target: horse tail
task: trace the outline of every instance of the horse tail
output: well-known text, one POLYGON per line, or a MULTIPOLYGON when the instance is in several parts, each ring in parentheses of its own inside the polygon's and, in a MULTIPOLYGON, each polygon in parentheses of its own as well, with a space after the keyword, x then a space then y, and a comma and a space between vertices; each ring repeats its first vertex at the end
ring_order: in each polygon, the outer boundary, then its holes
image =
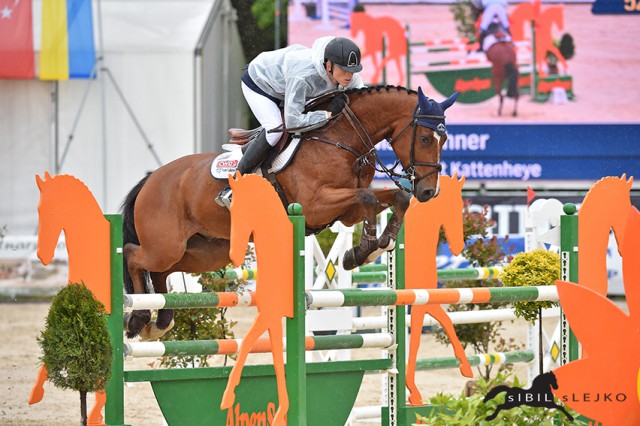
MULTIPOLYGON (((138 195, 150 175, 147 175, 137 183, 127 195, 121 206, 123 227, 123 247, 129 243, 140 245, 135 226, 134 217, 134 207, 138 195)), ((134 293, 133 282, 129 273, 125 255, 124 260, 124 288, 128 294, 134 293)), ((145 273, 145 282, 148 281, 148 273, 145 273)))
POLYGON ((509 97, 514 98, 518 96, 518 85, 519 73, 517 67, 512 63, 508 63, 504 66, 508 82, 507 85, 507 92, 506 96, 509 97))
POLYGON ((499 385, 491 389, 488 394, 484 397, 483 402, 487 403, 486 402, 496 397, 499 393, 507 391, 512 388, 508 387, 510 386, 503 385, 499 385))

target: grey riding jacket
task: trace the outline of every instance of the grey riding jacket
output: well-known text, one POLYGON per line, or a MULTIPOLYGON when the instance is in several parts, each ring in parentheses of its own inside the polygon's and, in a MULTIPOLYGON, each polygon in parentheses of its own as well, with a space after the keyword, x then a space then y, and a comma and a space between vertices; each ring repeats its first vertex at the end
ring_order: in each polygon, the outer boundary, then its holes
POLYGON ((363 81, 359 74, 355 73, 346 88, 332 83, 323 64, 325 47, 334 37, 328 36, 317 39, 311 48, 297 44, 273 51, 261 53, 249 64, 248 71, 249 75, 255 84, 266 93, 276 98, 284 101, 284 118, 286 128, 297 128, 304 127, 309 130, 323 126, 328 120, 328 111, 303 112, 306 102, 313 98, 337 89, 342 90, 364 87, 363 81))

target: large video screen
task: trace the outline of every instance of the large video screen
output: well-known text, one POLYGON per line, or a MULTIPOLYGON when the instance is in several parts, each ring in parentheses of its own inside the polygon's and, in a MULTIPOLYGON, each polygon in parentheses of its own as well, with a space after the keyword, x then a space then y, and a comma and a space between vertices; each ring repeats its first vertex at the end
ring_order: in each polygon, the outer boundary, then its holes
MULTIPOLYGON (((298 43, 310 46, 317 37, 328 35, 351 37, 362 50, 363 78, 368 84, 391 84, 416 89, 420 86, 428 96, 440 102, 457 90, 461 93, 457 103, 447 111, 448 140, 443 153, 444 172, 463 174, 470 181, 593 181, 605 176, 627 174, 640 176, 640 56, 636 43, 640 21, 639 14, 599 14, 592 11, 593 3, 529 2, 507 3, 512 52, 492 49, 506 43, 484 44, 483 52, 476 41, 475 16, 469 13, 469 3, 409 1, 368 1, 294 0, 289 2, 288 16, 289 44, 298 43), (496 79, 504 78, 501 91, 506 95, 509 91, 508 78, 514 72, 504 67, 511 61, 517 71, 518 102, 516 111, 514 98, 505 96, 498 115, 500 101, 495 89, 496 79)), ((381 143, 379 150, 386 163, 392 163, 393 153, 381 143)))

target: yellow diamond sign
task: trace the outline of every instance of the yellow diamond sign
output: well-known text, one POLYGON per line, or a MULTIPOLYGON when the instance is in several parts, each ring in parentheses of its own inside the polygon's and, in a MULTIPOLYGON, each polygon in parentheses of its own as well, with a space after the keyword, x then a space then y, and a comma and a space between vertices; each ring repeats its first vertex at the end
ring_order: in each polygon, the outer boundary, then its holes
POLYGON ((331 281, 332 283, 334 276, 335 278, 336 270, 336 269, 332 261, 330 259, 325 269, 325 273, 330 283, 331 281))
POLYGON ((557 362, 558 357, 560 353, 559 347, 558 346, 556 342, 554 341, 550 351, 550 353, 554 362, 557 362))

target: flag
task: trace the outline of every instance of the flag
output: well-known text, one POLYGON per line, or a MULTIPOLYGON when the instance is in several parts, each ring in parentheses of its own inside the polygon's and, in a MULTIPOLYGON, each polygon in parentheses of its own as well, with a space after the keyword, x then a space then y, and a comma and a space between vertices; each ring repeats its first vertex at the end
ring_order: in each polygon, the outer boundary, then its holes
POLYGON ((34 78, 34 60, 33 37, 32 14, 32 0, 0 0, 0 78, 4 78, 29 79, 34 78))
POLYGON ((40 80, 62 80, 70 78, 89 78, 95 62, 95 51, 93 31, 93 24, 91 0, 47 0, 42 2, 42 45, 40 55, 40 80))
POLYGON ((535 192, 532 188, 528 186, 527 189, 527 207, 531 206, 530 205, 532 200, 536 197, 536 193, 535 192))

